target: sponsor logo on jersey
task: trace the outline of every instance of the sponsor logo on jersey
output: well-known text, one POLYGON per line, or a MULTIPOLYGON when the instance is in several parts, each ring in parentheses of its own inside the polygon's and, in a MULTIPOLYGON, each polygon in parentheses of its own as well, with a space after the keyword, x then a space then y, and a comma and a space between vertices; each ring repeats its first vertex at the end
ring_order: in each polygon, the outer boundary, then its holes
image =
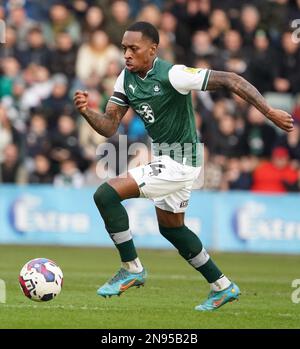
POLYGON ((196 74, 200 72, 201 70, 201 68, 196 68, 186 67, 185 66, 184 71, 191 74, 196 74))
POLYGON ((141 103, 139 107, 136 111, 145 121, 150 123, 154 123, 155 119, 154 117, 154 113, 151 107, 148 103, 141 103))

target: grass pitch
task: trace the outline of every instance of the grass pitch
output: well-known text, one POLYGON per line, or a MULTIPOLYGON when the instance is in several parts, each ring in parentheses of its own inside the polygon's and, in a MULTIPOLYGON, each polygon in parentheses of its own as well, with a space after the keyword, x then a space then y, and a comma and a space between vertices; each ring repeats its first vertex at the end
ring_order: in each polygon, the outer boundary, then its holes
POLYGON ((120 296, 105 299, 96 295, 96 289, 115 273, 120 265, 117 252, 112 249, 27 246, 0 246, 0 278, 6 282, 7 298, 5 305, 0 303, 0 329, 21 328, 52 328, 59 329, 63 328, 134 329, 215 329, 219 328, 238 329, 300 328, 300 303, 293 303, 291 299, 292 292, 296 290, 291 286, 293 279, 300 279, 300 256, 293 256, 210 253, 223 272, 239 284, 242 294, 239 302, 229 303, 215 312, 205 313, 194 311, 194 307, 207 297, 208 286, 202 276, 192 268, 173 250, 140 250, 139 254, 149 274, 145 288, 132 288, 120 296), (36 303, 23 296, 18 284, 18 275, 21 268, 27 261, 37 257, 53 259, 62 268, 64 275, 64 286, 61 294, 53 301, 42 303, 36 303))

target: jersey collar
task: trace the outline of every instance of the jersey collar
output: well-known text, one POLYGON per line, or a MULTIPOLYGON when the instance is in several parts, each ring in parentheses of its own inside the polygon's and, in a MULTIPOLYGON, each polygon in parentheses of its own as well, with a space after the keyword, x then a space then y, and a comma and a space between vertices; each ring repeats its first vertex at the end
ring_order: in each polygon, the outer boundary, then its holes
POLYGON ((137 75, 141 80, 145 80, 154 69, 155 67, 155 65, 158 59, 158 57, 156 57, 153 62, 152 68, 147 72, 144 78, 141 78, 137 73, 137 75))

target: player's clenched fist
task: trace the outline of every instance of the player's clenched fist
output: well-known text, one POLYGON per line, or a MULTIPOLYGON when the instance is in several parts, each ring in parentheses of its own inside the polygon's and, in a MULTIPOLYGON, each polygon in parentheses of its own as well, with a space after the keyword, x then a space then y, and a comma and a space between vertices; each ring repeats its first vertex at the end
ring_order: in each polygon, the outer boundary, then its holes
POLYGON ((88 106, 88 92, 86 91, 77 90, 74 95, 74 96, 73 100, 76 107, 80 113, 85 112, 88 106))

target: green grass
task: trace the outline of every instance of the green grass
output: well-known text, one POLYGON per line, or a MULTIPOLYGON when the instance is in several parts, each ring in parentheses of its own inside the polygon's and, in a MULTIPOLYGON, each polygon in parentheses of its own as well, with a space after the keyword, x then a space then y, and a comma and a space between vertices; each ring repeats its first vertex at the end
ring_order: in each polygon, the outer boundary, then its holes
POLYGON ((204 279, 172 250, 140 250, 139 254, 143 262, 147 267, 149 275, 146 286, 139 289, 131 288, 120 297, 105 299, 96 295, 96 289, 116 271, 119 265, 117 253, 113 249, 24 246, 0 246, 0 278, 6 282, 7 292, 7 302, 0 305, 0 328, 96 328, 100 329, 129 328, 187 329, 228 328, 240 329, 245 328, 265 329, 274 328, 300 328, 300 304, 294 304, 291 300, 291 295, 294 290, 291 286, 292 280, 300 278, 300 256, 292 256, 212 253, 214 259, 221 269, 240 286, 242 293, 240 301, 228 304, 217 311, 209 313, 194 312, 194 306, 200 303, 208 294, 208 287, 204 279), (36 303, 23 296, 18 284, 19 271, 25 262, 36 257, 45 257, 55 260, 64 271, 64 287, 61 294, 53 301, 42 303, 36 303))

